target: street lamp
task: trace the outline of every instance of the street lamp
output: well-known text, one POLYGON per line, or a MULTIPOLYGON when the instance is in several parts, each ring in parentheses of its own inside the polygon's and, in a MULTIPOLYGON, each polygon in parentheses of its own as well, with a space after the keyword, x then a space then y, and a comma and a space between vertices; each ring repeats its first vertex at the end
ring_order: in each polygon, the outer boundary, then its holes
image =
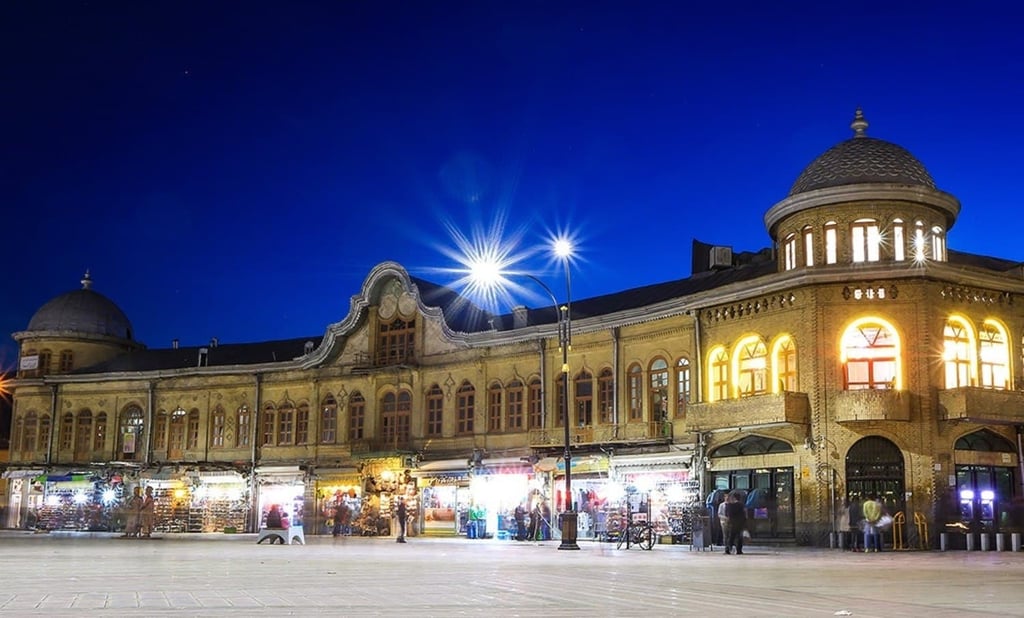
POLYGON ((467 262, 470 271, 469 275, 474 285, 483 288, 491 287, 509 276, 522 276, 535 282, 548 294, 557 312, 558 337, 562 358, 562 420, 564 433, 565 493, 565 509, 561 515, 561 541, 558 550, 576 550, 580 549, 577 543, 577 518, 572 497, 571 476, 572 460, 570 426, 570 396, 568 352, 571 346, 571 289, 570 260, 573 254, 573 245, 568 239, 561 238, 554 241, 552 249, 562 263, 564 269, 566 289, 566 303, 560 305, 554 293, 548 285, 532 274, 515 271, 503 271, 503 265, 495 261, 478 257, 467 262))

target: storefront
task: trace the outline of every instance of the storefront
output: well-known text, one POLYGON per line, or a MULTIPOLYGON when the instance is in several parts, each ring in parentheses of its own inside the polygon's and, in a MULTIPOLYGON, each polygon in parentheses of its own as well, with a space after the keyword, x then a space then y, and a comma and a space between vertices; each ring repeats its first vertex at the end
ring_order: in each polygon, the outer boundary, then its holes
POLYGON ((190 525, 189 531, 207 532, 241 532, 245 530, 245 526, 251 507, 247 477, 236 471, 218 470, 216 471, 201 471, 192 475, 191 501, 189 519, 195 525, 190 525))
POLYGON ((332 469, 317 469, 315 475, 316 508, 312 518, 307 517, 306 526, 306 534, 333 534, 338 505, 342 504, 347 511, 347 522, 343 523, 344 528, 339 530, 340 534, 348 535, 357 534, 352 525, 359 517, 362 511, 363 483, 356 468, 336 468, 332 469))
POLYGON ((118 529, 119 506, 123 496, 124 488, 120 475, 107 475, 94 472, 52 472, 34 477, 27 489, 26 504, 29 510, 27 518, 31 527, 48 530, 111 531, 118 529))
MULTIPOLYGON (((572 458, 572 476, 571 480, 572 502, 577 512, 577 538, 584 539, 603 538, 609 521, 609 511, 614 508, 612 503, 621 499, 621 495, 609 476, 609 458, 603 455, 583 455, 572 458)), ((565 490, 564 459, 546 458, 538 462, 536 468, 540 471, 549 473, 552 479, 553 495, 553 511, 555 515, 564 511, 566 507, 565 490)), ((557 519, 541 522, 555 529, 560 529, 557 519)))
POLYGON ((687 454, 672 453, 615 457, 612 462, 612 477, 621 489, 609 493, 620 493, 630 512, 651 522, 657 536, 682 537, 687 530, 692 529, 694 516, 703 514, 693 511, 701 502, 698 483, 690 477, 689 465, 691 457, 687 454))
POLYGON ((449 535, 465 534, 471 500, 470 488, 470 476, 465 458, 457 460, 443 460, 421 463, 419 467, 411 472, 421 489, 422 510, 420 528, 423 534, 444 536, 449 535))
POLYGON ((0 521, 0 527, 22 529, 34 526, 38 510, 43 501, 42 485, 38 492, 33 491, 34 484, 33 479, 43 475, 45 471, 38 469, 7 470, 3 474, 3 481, 6 486, 7 502, 7 510, 3 521, 0 521))
POLYGON ((304 525, 306 493, 305 472, 298 466, 261 466, 256 469, 256 487, 257 491, 256 502, 257 530, 265 527, 266 515, 272 505, 278 505, 283 515, 287 515, 291 525, 304 525))

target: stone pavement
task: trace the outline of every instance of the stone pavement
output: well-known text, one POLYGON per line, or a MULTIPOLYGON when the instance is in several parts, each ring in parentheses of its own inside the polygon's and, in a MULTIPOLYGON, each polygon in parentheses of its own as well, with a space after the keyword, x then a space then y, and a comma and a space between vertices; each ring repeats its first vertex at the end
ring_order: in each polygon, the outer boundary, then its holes
POLYGON ((403 546, 392 539, 308 537, 308 546, 255 545, 255 535, 168 535, 154 540, 128 540, 104 534, 59 533, 45 534, 0 531, 0 616, 309 616, 528 616, 535 617, 602 616, 837 616, 1024 616, 1024 552, 894 552, 863 554, 824 549, 748 547, 743 557, 689 550, 686 546, 657 546, 652 550, 615 550, 611 544, 581 542, 581 551, 557 551, 557 543, 518 543, 514 541, 412 538, 403 546))

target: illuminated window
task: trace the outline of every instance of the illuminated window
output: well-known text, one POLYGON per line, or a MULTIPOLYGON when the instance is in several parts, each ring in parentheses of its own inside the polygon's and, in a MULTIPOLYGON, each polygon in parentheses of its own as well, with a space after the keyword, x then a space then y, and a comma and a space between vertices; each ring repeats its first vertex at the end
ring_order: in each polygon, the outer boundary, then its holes
POLYGON ((499 383, 495 382, 490 385, 488 392, 488 432, 497 432, 501 431, 502 410, 502 388, 499 383))
POLYGON ((199 443, 200 412, 196 409, 192 409, 188 414, 187 438, 186 447, 187 449, 192 450, 197 448, 199 443))
POLYGON ((361 394, 357 391, 352 393, 349 398, 348 409, 348 434, 350 442, 364 439, 365 433, 365 400, 361 394))
POLYGON ((913 247, 914 259, 919 262, 923 262, 926 258, 925 247, 925 237, 923 224, 920 220, 915 223, 913 247))
POLYGON ((1001 325, 992 320, 985 320, 979 331, 979 373, 980 387, 1004 390, 1009 388, 1009 357, 1008 340, 1001 325))
POLYGON ((466 435, 474 433, 475 397, 475 388, 467 381, 460 386, 457 392, 457 425, 456 430, 458 434, 466 435))
POLYGON ((824 225, 825 247, 825 260, 826 264, 837 264, 838 243, 837 232, 837 224, 833 221, 829 221, 824 225))
POLYGON ((262 421, 262 438, 261 445, 266 446, 272 446, 275 444, 276 430, 276 410, 272 403, 265 406, 262 421))
POLYGON ((691 371, 690 360, 685 357, 681 357, 676 364, 676 417, 680 418, 685 417, 687 404, 691 402, 691 371))
POLYGON ((763 394, 767 392, 768 387, 767 380, 767 348, 761 340, 755 337, 742 340, 739 344, 735 354, 736 364, 736 379, 739 396, 743 397, 763 394))
POLYGON ((895 261, 903 261, 906 259, 905 250, 905 233, 904 224, 901 219, 895 219, 892 228, 892 237, 893 255, 895 261))
POLYGON ((849 390, 901 388, 899 377, 900 355, 898 338, 888 325, 878 320, 867 318, 857 322, 846 330, 841 341, 842 355, 845 371, 845 388, 849 390))
POLYGON ((321 401, 320 436, 320 442, 323 444, 334 444, 337 440, 338 416, 338 405, 336 400, 332 395, 328 395, 321 401))
POLYGON ((75 448, 76 458, 80 458, 91 452, 92 440, 92 431, 93 419, 91 411, 86 409, 79 412, 77 419, 75 434, 75 448))
POLYGON ((405 390, 396 393, 386 393, 382 400, 382 410, 381 421, 382 437, 385 443, 393 448, 402 448, 407 444, 410 438, 411 418, 411 394, 405 390))
POLYGON ((642 410, 642 371, 639 365, 634 364, 629 367, 627 379, 629 396, 629 421, 635 421, 642 420, 643 411, 642 410))
POLYGON ((107 425, 107 415, 103 411, 97 414, 94 424, 93 431, 93 451, 101 451, 106 447, 107 425))
POLYGON ((217 404, 211 414, 211 429, 210 444, 212 448, 223 448, 225 445, 226 421, 226 414, 222 406, 217 404))
POLYGON ((120 426, 119 445, 118 450, 122 459, 127 460, 134 460, 142 458, 140 454, 144 449, 145 445, 143 438, 144 422, 144 416, 141 408, 135 405, 130 405, 122 411, 120 426))
POLYGON ((277 433, 277 440, 276 444, 284 446, 294 444, 295 416, 295 409, 293 403, 285 401, 278 410, 277 433))
POLYGON ((667 362, 663 359, 657 358, 651 364, 649 370, 649 380, 648 403, 650 407, 648 418, 653 421, 663 421, 668 419, 669 383, 669 370, 667 362))
POLYGON ((65 373, 70 372, 73 368, 73 352, 70 350, 62 350, 60 354, 59 367, 59 373, 65 373))
POLYGON ((250 442, 250 434, 252 430, 252 416, 247 405, 241 405, 236 412, 236 424, 237 428, 236 443, 236 447, 242 447, 249 446, 250 442))
POLYGON ((947 320, 944 328, 943 343, 943 359, 945 379, 945 388, 949 389, 973 385, 975 346, 972 327, 964 320, 953 316, 947 320))
POLYGON ((538 378, 534 378, 529 382, 528 399, 527 404, 529 429, 537 429, 543 427, 543 407, 542 386, 541 382, 538 378))
POLYGON ((856 263, 867 262, 874 262, 879 260, 880 235, 877 221, 869 219, 859 219, 851 225, 852 261, 856 263))
POLYGON ((518 380, 512 380, 506 388, 506 429, 509 431, 521 431, 524 427, 524 390, 523 383, 518 380))
POLYGON ((576 426, 589 426, 593 424, 593 383, 592 374, 584 370, 575 377, 575 394, 574 401, 576 414, 575 419, 576 426))
POLYGON ((296 439, 295 444, 302 445, 309 444, 310 410, 308 403, 304 402, 298 406, 296 413, 296 421, 295 425, 296 431, 296 439))
POLYGON ((814 255, 813 232, 813 228, 810 226, 805 226, 802 231, 803 239, 804 262, 806 267, 810 267, 814 265, 814 255))
POLYGON ((724 400, 729 398, 729 358, 728 354, 723 347, 719 346, 709 353, 709 373, 708 378, 710 387, 708 392, 710 401, 724 400))
POLYGON ((435 383, 426 394, 426 435, 433 437, 441 436, 443 432, 443 405, 444 395, 440 387, 435 383))
POLYGON ((797 362, 796 347, 791 337, 783 336, 775 342, 772 356, 773 382, 781 392, 798 392, 797 375, 797 362))
POLYGON ((602 369, 598 377, 598 404, 599 423, 604 424, 610 424, 614 422, 614 376, 612 370, 606 367, 602 369))
POLYGON ((788 271, 796 268, 797 262, 797 242, 795 234, 790 234, 785 237, 783 244, 784 262, 784 270, 788 271))
POLYGON ((379 325, 379 329, 376 354, 376 365, 381 366, 399 365, 409 363, 414 360, 415 343, 415 320, 411 319, 407 321, 399 318, 389 323, 379 325))
POLYGON ((931 239, 932 243, 932 259, 936 261, 946 261, 946 251, 944 233, 942 228, 938 226, 934 226, 932 229, 931 239))

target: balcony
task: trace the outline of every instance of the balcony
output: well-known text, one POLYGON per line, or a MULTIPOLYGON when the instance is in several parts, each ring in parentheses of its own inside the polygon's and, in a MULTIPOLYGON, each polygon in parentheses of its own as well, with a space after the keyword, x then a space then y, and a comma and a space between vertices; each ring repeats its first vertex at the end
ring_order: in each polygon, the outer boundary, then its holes
MULTIPOLYGON (((672 426, 671 422, 650 421, 619 424, 607 424, 579 427, 570 429, 570 442, 574 445, 584 445, 618 443, 667 443, 672 441, 672 426)), ((538 448, 564 446, 564 430, 561 426, 548 429, 529 430, 529 442, 531 447, 538 448)))
POLYGON ((412 443, 411 439, 402 437, 392 437, 388 438, 366 439, 351 441, 351 454, 383 453, 390 452, 406 452, 412 450, 412 443))
POLYGON ((910 421, 910 394, 902 390, 880 389, 842 391, 836 394, 835 403, 834 419, 838 422, 879 421, 910 421))
POLYGON ((976 387, 962 387, 953 389, 939 391, 939 415, 942 420, 966 421, 990 424, 1024 424, 1024 392, 1000 390, 976 387))
POLYGON ((809 402, 806 394, 798 392, 783 392, 775 394, 756 395, 737 399, 722 400, 709 403, 691 404, 687 409, 687 428, 692 431, 710 431, 734 428, 751 428, 787 424, 809 424, 809 402))

